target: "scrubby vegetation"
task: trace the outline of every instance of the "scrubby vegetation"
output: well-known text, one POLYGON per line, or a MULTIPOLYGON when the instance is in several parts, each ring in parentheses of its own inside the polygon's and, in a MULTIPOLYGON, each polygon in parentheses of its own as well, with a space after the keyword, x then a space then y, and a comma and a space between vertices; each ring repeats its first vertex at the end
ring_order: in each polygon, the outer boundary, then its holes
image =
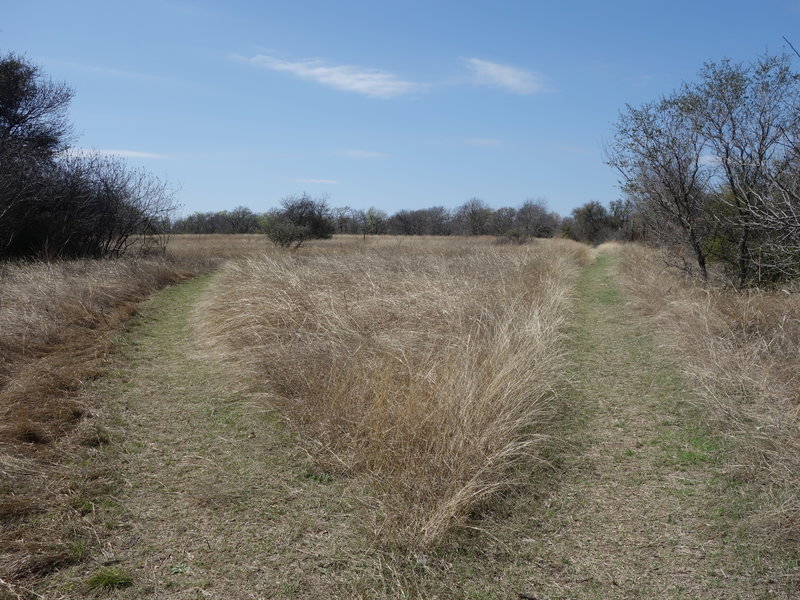
POLYGON ((277 246, 285 248, 298 248, 305 242, 312 239, 330 239, 335 231, 335 227, 325 200, 312 198, 306 194, 295 197, 286 198, 282 202, 282 209, 271 214, 264 219, 264 230, 268 238, 277 246))
POLYGON ((175 206, 173 194, 165 183, 143 171, 130 168, 119 159, 73 149, 72 126, 66 115, 73 93, 65 84, 51 82, 37 67, 21 56, 10 54, 0 58, 0 258, 38 257, 44 259, 119 256, 135 245, 138 251, 163 248, 163 238, 169 217, 175 206))

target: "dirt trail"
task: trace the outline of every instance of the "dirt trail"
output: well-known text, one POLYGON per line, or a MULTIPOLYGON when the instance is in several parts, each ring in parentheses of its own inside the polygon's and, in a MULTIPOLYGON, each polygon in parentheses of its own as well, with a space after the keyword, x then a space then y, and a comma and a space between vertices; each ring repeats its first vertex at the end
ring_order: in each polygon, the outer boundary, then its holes
POLYGON ((658 352, 649 333, 626 311, 614 273, 614 246, 601 247, 597 261, 585 270, 579 282, 575 321, 572 330, 574 392, 568 402, 577 408, 581 423, 571 441, 573 450, 563 464, 564 479, 545 502, 540 529, 536 565, 528 580, 536 598, 621 598, 685 599, 790 598, 789 592, 780 588, 782 584, 762 572, 752 549, 724 531, 731 523, 722 508, 731 498, 720 499, 721 482, 720 449, 691 406, 692 394, 675 368, 658 352))
POLYGON ((116 469, 116 488, 93 503, 100 547, 90 548, 91 561, 55 576, 45 597, 84 597, 88 578, 109 568, 132 578, 131 586, 90 593, 111 598, 407 598, 666 599, 721 599, 790 598, 779 578, 770 578, 752 549, 722 532, 732 522, 722 509, 731 498, 720 499, 719 447, 696 418, 690 403, 692 396, 675 369, 660 357, 649 334, 627 313, 615 280, 613 250, 601 249, 599 259, 581 275, 570 337, 573 384, 564 403, 575 411, 553 479, 516 498, 481 524, 485 533, 425 555, 382 550, 356 527, 369 500, 359 481, 319 472, 256 391, 240 383, 218 358, 199 351, 191 315, 211 278, 199 278, 164 291, 143 307, 143 316, 121 341, 117 372, 97 382, 95 390, 107 405, 112 440, 100 460, 116 469))

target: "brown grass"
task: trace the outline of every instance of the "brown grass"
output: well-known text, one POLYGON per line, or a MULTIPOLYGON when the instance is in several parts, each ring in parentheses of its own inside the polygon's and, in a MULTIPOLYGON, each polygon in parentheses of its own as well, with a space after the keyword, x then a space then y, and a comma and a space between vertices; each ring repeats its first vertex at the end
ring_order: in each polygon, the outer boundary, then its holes
POLYGON ((264 234, 178 234, 170 236, 167 248, 168 254, 180 261, 206 261, 211 264, 219 264, 223 259, 238 258, 262 252, 272 248, 272 244, 264 234))
POLYGON ((323 243, 301 252, 276 252, 228 264, 200 308, 198 322, 210 344, 266 387, 289 421, 310 440, 309 451, 329 468, 370 475, 379 493, 374 528, 379 535, 423 545, 434 543, 455 526, 466 524, 471 512, 521 480, 521 465, 539 460, 554 417, 553 388, 562 377, 561 333, 574 274, 588 256, 585 247, 567 241, 551 241, 523 247, 493 246, 489 240, 382 238, 375 240, 346 239, 323 243))
POLYGON ((621 266, 630 295, 638 308, 657 322, 663 334, 662 338, 700 389, 710 415, 730 442, 735 458, 730 468, 733 476, 757 489, 759 501, 747 511, 755 532, 767 533, 782 546, 800 552, 800 380, 800 297, 797 286, 775 291, 738 291, 709 288, 674 274, 659 266, 654 254, 641 246, 625 246, 621 266))
POLYGON ((66 464, 78 448, 100 445, 105 438, 88 423, 80 426, 93 412, 77 394, 84 381, 99 374, 110 346, 107 334, 136 311, 136 304, 155 290, 183 277, 182 271, 163 259, 138 260, 7 263, 0 265, 0 523, 0 578, 10 580, 45 574, 79 558, 79 552, 74 551, 74 524, 69 506, 80 476, 66 464))

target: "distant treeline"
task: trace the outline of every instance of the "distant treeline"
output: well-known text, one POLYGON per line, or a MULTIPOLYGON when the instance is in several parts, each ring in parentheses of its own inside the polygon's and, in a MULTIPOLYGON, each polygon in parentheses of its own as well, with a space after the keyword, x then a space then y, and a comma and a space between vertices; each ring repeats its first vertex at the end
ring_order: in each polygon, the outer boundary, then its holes
POLYGON ((439 206, 410 210, 400 210, 392 214, 373 207, 365 210, 346 207, 329 208, 325 199, 315 199, 305 194, 285 199, 280 207, 264 213, 256 213, 243 205, 229 211, 197 212, 171 222, 172 233, 208 234, 213 233, 270 233, 278 223, 287 221, 300 224, 292 215, 298 206, 310 207, 304 214, 314 211, 329 224, 322 229, 326 235, 313 237, 330 237, 326 234, 399 235, 490 235, 507 237, 510 241, 561 236, 597 244, 612 238, 634 239, 637 235, 630 204, 622 201, 612 201, 608 207, 596 201, 588 202, 572 211, 571 216, 564 218, 549 209, 543 200, 528 200, 516 207, 491 208, 485 201, 473 197, 454 209, 439 206))

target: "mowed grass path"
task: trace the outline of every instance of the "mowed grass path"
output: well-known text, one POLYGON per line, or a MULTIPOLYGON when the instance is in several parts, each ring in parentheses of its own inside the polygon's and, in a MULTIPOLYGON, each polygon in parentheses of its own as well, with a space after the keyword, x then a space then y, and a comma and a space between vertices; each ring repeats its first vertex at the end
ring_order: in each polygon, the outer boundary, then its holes
POLYGON ((721 464, 723 450, 705 426, 688 387, 673 364, 659 352, 645 326, 634 318, 625 306, 616 276, 614 245, 600 247, 597 260, 583 272, 578 284, 575 318, 571 332, 573 387, 566 404, 574 407, 576 420, 562 467, 563 479, 543 503, 535 572, 530 575, 532 596, 538 598, 591 599, 701 599, 790 598, 779 577, 771 577, 756 548, 736 534, 735 491, 727 490, 721 464))
POLYGON ((735 516, 729 509, 736 492, 724 491, 720 447, 702 424, 691 403, 692 395, 674 367, 660 355, 648 331, 627 312, 615 278, 613 248, 601 248, 598 259, 580 276, 569 338, 571 385, 560 393, 569 416, 554 450, 552 472, 481 518, 479 528, 425 555, 385 547, 363 530, 364 512, 370 510, 369 489, 361 480, 319 471, 257 389, 238 379, 219 357, 201 348, 192 323, 196 306, 211 278, 204 277, 167 289, 143 306, 142 315, 120 340, 116 371, 97 382, 93 391, 109 406, 104 418, 113 439, 94 460, 113 468, 115 487, 91 502, 98 538, 85 563, 54 576, 46 597, 171 598, 387 598, 686 599, 792 598, 779 577, 771 577, 766 562, 735 533, 735 516), (98 574, 122 577, 125 587, 87 590, 87 581, 98 574))
POLYGON ((211 278, 201 277, 165 290, 143 305, 141 315, 120 341, 116 370, 98 382, 94 390, 108 407, 105 419, 113 440, 96 460, 116 470, 116 490, 94 502, 100 546, 91 549, 92 560, 53 579, 49 593, 79 596, 88 593, 87 580, 99 584, 106 577, 109 586, 90 592, 106 598, 295 598, 299 590, 320 589, 337 566, 337 539, 349 522, 352 482, 332 479, 318 472, 306 453, 294 443, 277 416, 265 408, 264 399, 214 356, 200 349, 192 327, 193 310, 211 278), (115 573, 131 580, 114 588, 115 573))

